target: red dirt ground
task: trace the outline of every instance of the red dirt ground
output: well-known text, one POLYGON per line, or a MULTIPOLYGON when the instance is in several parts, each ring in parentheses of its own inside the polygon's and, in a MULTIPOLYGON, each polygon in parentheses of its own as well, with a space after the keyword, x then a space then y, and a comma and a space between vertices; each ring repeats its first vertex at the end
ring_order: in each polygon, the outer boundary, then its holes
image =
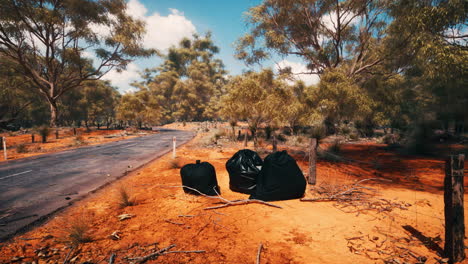
MULTIPOLYGON (((385 178, 393 181, 365 185, 379 190, 380 195, 374 199, 384 199, 400 206, 384 212, 367 211, 347 213, 345 208, 335 202, 303 202, 296 200, 274 202, 280 209, 258 204, 235 206, 214 210, 203 209, 216 204, 216 200, 184 194, 182 190, 178 166, 200 159, 212 163, 216 168, 222 196, 227 199, 248 199, 247 195, 231 192, 224 164, 236 151, 242 148, 242 144, 223 142, 205 145, 207 134, 200 134, 190 143, 179 149, 177 162, 173 162, 169 154, 90 196, 52 218, 48 223, 9 242, 0 244, 0 263, 9 263, 13 260, 19 260, 25 263, 63 263, 70 250, 69 229, 77 223, 88 224, 92 242, 78 245, 69 256, 70 263, 106 263, 112 253, 116 254, 116 263, 129 263, 125 258, 147 255, 156 249, 176 244, 175 250, 205 250, 205 253, 177 253, 164 255, 146 263, 256 263, 258 244, 263 244, 264 248, 261 253, 261 263, 308 263, 383 263, 396 258, 402 263, 417 263, 416 257, 426 257, 429 264, 438 263, 440 251, 443 246, 444 231, 443 196, 442 190, 444 165, 443 160, 396 155, 383 149, 383 145, 373 144, 346 144, 341 154, 351 161, 338 163, 319 161, 317 166, 318 186, 325 184, 342 184, 368 178, 385 178), (136 205, 123 208, 119 208, 119 190, 123 186, 136 200, 136 205), (134 216, 130 219, 119 221, 117 216, 126 213, 134 216), (120 239, 114 240, 109 237, 113 232, 117 232, 120 239)), ((303 170, 307 172, 307 165, 303 152, 297 149, 289 149, 303 170)), ((312 196, 309 189, 305 197, 312 196)))
MULTIPOLYGON (((77 136, 73 136, 73 129, 69 128, 61 128, 59 131, 59 139, 55 139, 55 131, 52 131, 48 137, 46 143, 41 143, 41 136, 35 133, 35 143, 31 143, 31 135, 30 133, 18 135, 10 135, 6 133, 0 134, 0 137, 6 137, 8 160, 12 160, 48 153, 56 152, 80 147, 82 146, 99 144, 131 138, 147 134, 147 132, 141 134, 135 133, 127 133, 123 130, 92 130, 87 132, 85 128, 77 128, 77 136), (25 146, 26 152, 22 153, 18 153, 18 145, 22 144, 25 146)), ((3 152, 3 145, 0 148, 0 163, 4 161, 3 152)))

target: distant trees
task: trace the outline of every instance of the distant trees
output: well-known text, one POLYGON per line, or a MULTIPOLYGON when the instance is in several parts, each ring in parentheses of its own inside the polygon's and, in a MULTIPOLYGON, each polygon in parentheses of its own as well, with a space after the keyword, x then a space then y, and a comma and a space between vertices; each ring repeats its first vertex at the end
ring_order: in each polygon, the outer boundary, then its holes
MULTIPOLYGON (((175 121, 199 121, 218 118, 218 101, 226 84, 224 66, 221 60, 215 58, 215 54, 219 52, 219 48, 215 46, 211 38, 211 34, 209 33, 204 36, 194 35, 193 39, 183 39, 178 46, 174 46, 169 49, 167 55, 163 56, 164 61, 160 67, 146 70, 142 77, 146 80, 142 82, 133 84, 139 90, 131 96, 138 98, 144 94, 146 101, 151 103, 144 105, 148 107, 148 111, 157 112, 160 124, 175 121)), ((134 97, 133 101, 136 102, 134 97)))
POLYGON ((33 92, 43 97, 50 108, 50 126, 56 126, 58 118, 58 101, 65 94, 72 90, 83 86, 83 82, 87 80, 96 80, 100 78, 112 68, 123 70, 133 57, 150 55, 153 51, 143 49, 140 44, 144 31, 144 26, 141 21, 135 20, 125 13, 127 3, 123 0, 107 1, 77 0, 71 1, 57 0, 53 1, 49 0, 44 1, 26 0, 24 1, 0 1, 0 54, 18 66, 13 68, 31 84, 27 86, 29 92, 33 92), (94 62, 85 54, 94 48, 96 57, 94 62))
MULTIPOLYGON (((259 63, 275 56, 300 58, 306 64, 309 74, 319 74, 321 79, 317 87, 311 87, 306 95, 301 95, 302 101, 294 103, 287 101, 280 111, 285 115, 290 114, 290 126, 294 126, 295 120, 310 119, 302 122, 311 124, 311 118, 322 119, 330 134, 336 131, 335 127, 341 123, 354 122, 367 135, 377 126, 397 128, 407 130, 422 122, 436 122, 440 128, 454 127, 457 133, 463 131, 468 121, 465 107, 468 101, 467 77, 468 57, 467 12, 466 1, 425 1, 359 1, 355 0, 337 1, 321 1, 265 0, 259 5, 251 8, 247 14, 247 21, 251 30, 238 40, 236 56, 248 65, 259 63), (301 106, 308 106, 311 112, 305 111, 301 106)), ((291 74, 291 69, 280 69, 280 74, 291 74)))

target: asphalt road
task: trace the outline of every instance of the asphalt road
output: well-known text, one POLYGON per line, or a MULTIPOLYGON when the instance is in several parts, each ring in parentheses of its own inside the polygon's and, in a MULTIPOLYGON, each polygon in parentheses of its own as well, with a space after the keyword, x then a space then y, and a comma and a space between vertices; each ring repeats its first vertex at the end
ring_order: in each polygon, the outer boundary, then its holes
POLYGON ((55 211, 68 205, 75 200, 79 199, 107 183, 111 182, 131 171, 166 153, 172 149, 172 137, 176 136, 178 145, 185 143, 195 135, 191 132, 170 130, 163 130, 157 134, 82 148, 0 163, 0 242, 18 231, 26 228, 33 223, 40 221, 55 211))

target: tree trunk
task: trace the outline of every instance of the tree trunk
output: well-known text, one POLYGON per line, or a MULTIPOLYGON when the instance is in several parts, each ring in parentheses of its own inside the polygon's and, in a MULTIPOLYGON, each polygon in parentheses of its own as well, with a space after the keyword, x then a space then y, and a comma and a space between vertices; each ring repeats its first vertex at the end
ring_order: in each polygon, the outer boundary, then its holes
POLYGON ((57 103, 54 101, 49 101, 50 111, 50 128, 57 127, 58 111, 57 103))

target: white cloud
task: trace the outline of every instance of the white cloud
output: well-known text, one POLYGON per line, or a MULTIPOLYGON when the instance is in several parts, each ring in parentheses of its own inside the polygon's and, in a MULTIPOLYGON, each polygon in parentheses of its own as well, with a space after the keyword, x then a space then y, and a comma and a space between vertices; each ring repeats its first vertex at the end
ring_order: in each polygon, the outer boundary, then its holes
POLYGON ((305 74, 303 73, 311 71, 307 69, 306 65, 305 65, 301 63, 293 62, 287 60, 283 60, 276 65, 276 70, 283 69, 289 67, 291 68, 291 72, 293 73, 293 77, 297 80, 301 80, 307 85, 311 85, 318 84, 320 80, 319 75, 315 74, 305 74))
POLYGON ((130 0, 127 5, 127 14, 135 18, 140 19, 145 19, 145 16, 147 12, 148 11, 146 7, 137 0, 130 0))
POLYGON ((183 12, 176 9, 170 9, 170 14, 166 16, 163 16, 158 13, 154 13, 148 16, 146 7, 137 0, 130 0, 127 9, 127 13, 135 18, 142 20, 146 23, 146 34, 144 38, 144 48, 154 48, 162 51, 166 50, 171 46, 176 44, 185 37, 189 38, 196 32, 196 28, 191 21, 186 18, 183 12))
MULTIPOLYGON (((146 34, 143 40, 143 46, 146 48, 154 48, 165 52, 171 45, 176 45, 185 37, 191 38, 194 33, 196 33, 196 28, 190 20, 185 17, 184 13, 176 9, 169 9, 170 14, 163 16, 156 12, 150 14, 144 4, 137 0, 130 0, 127 5, 126 13, 136 19, 142 20, 146 25, 146 34)), ((120 73, 113 69, 102 78, 105 80, 109 80, 113 85, 117 87, 123 92, 136 91, 130 84, 141 79, 139 74, 140 68, 136 63, 130 63, 125 70, 120 73)), ((94 26, 92 30, 104 36, 109 32, 109 27, 100 27, 94 26)), ((87 55, 92 56, 92 54, 84 54, 87 55)))
POLYGON ((131 83, 140 79, 139 71, 140 71, 139 67, 135 63, 131 63, 127 65, 127 69, 121 72, 116 72, 118 71, 114 69, 107 73, 102 79, 104 80, 108 80, 110 81, 112 85, 117 87, 123 92, 132 91, 136 89, 130 86, 131 83))

